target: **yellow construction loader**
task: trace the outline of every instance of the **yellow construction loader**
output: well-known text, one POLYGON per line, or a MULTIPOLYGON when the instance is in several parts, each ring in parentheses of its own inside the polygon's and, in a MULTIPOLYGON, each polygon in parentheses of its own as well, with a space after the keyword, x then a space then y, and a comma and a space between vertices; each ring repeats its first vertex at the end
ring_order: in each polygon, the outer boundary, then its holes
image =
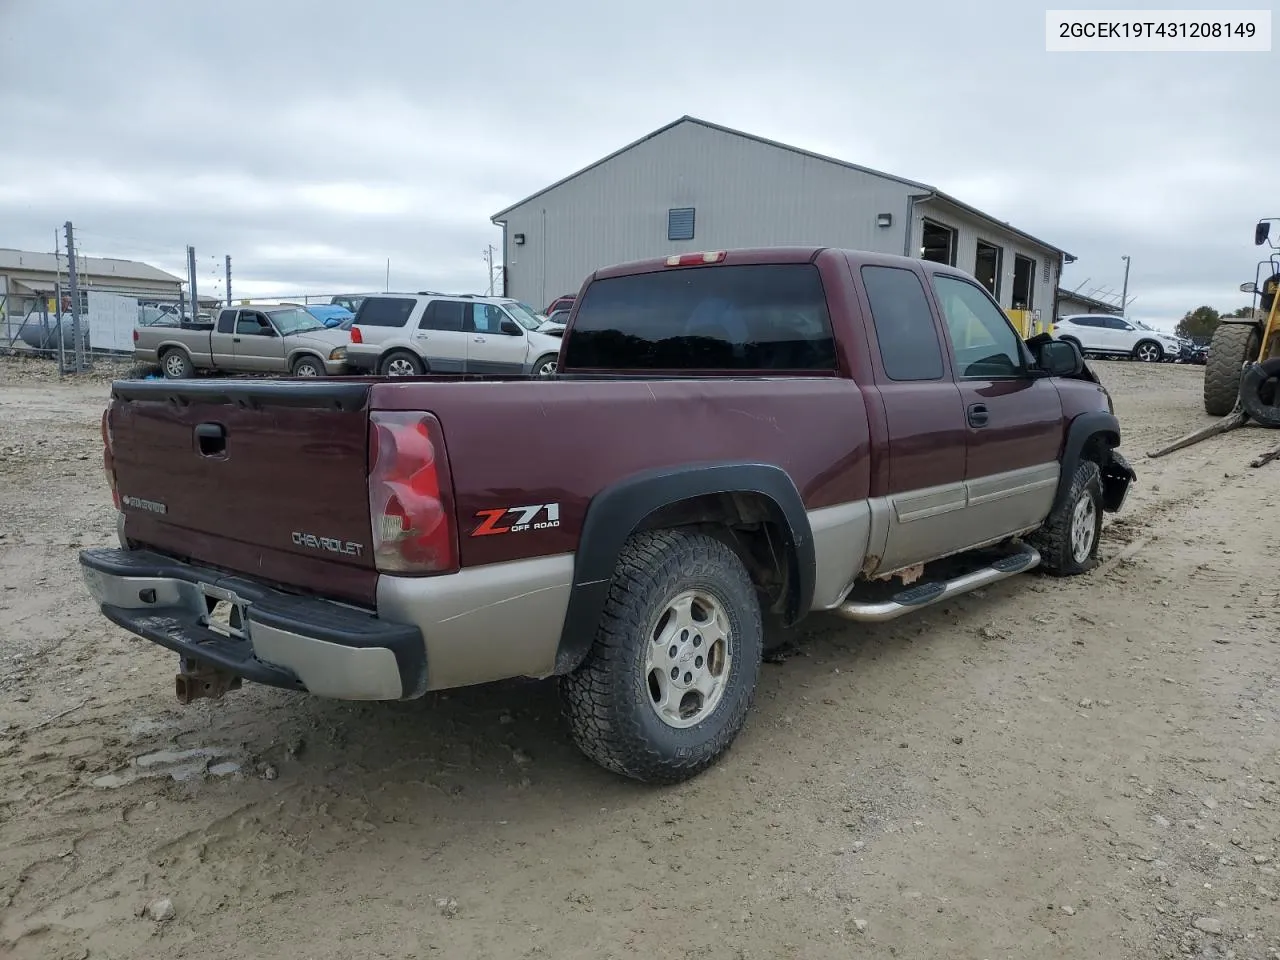
MULTIPOLYGON (((1256 297, 1251 317, 1224 317, 1212 336, 1204 375, 1203 394, 1205 412, 1223 418, 1216 423, 1193 432, 1149 456, 1158 457, 1190 445, 1210 436, 1226 432, 1251 421, 1265 427, 1280 428, 1280 253, 1274 253, 1256 266, 1254 281, 1241 284, 1240 290, 1256 297)), ((1255 246, 1267 245, 1280 252, 1280 229, 1280 218, 1265 218, 1256 225, 1254 238, 1255 246)), ((1277 452, 1253 463, 1258 466, 1270 459, 1280 459, 1280 447, 1277 452)))

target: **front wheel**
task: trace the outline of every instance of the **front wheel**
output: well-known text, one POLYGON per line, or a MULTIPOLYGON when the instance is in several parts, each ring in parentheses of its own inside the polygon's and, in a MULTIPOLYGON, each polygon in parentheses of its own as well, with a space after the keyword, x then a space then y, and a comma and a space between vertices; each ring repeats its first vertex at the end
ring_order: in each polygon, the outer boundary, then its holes
POLYGON ((1053 575, 1072 576, 1085 573, 1096 565, 1103 519, 1103 488, 1100 468, 1093 460, 1082 460, 1076 467, 1067 496, 1051 513, 1040 530, 1027 539, 1041 553, 1041 569, 1053 575))
POLYGON ((755 692, 762 660, 763 625, 755 589, 741 560, 725 543, 712 537, 679 529, 638 533, 627 542, 619 558, 594 643, 584 663, 560 681, 563 708, 573 740, 585 755, 606 769, 648 783, 670 784, 687 780, 713 765, 729 748, 744 723, 755 692))
POLYGON ((293 375, 297 377, 321 377, 325 376, 325 371, 323 363, 314 357, 303 357, 295 362, 292 369, 293 375))
POLYGON ((532 367, 532 374, 536 377, 552 377, 555 373, 558 360, 558 355, 550 355, 539 358, 532 367))
POLYGON ((1149 363, 1159 362, 1164 359, 1164 351, 1160 345, 1152 341, 1143 341, 1136 346, 1132 354, 1136 360, 1149 363))

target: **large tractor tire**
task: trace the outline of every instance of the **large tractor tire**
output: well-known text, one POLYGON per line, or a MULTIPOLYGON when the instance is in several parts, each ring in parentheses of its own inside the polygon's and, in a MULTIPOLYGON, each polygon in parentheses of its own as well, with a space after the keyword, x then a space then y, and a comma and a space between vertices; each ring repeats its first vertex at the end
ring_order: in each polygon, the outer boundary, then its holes
POLYGON ((1223 323, 1217 327, 1212 337, 1209 356, 1205 370, 1203 391, 1205 411, 1212 416, 1225 416, 1234 409, 1238 400, 1242 370, 1245 363, 1256 359, 1260 346, 1260 331, 1256 323, 1223 323))

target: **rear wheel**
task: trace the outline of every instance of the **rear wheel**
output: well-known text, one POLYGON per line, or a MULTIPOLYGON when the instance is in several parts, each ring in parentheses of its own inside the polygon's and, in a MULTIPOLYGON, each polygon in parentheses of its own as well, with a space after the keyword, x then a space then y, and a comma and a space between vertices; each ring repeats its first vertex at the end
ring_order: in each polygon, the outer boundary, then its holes
POLYGON ((1134 359, 1144 362, 1150 363, 1159 362, 1164 359, 1164 352, 1162 347, 1158 343, 1149 340, 1145 340, 1137 344, 1133 352, 1134 359))
POLYGON ((390 377, 421 376, 426 373, 425 364, 415 355, 406 351, 395 351, 383 358, 379 366, 380 375, 390 377))
POLYGON ((161 366, 166 378, 173 379, 186 379, 193 377, 194 369, 189 358, 183 350, 177 348, 173 348, 163 354, 161 358, 161 366))
POLYGON ((1206 363, 1203 388, 1204 406, 1207 413, 1214 416, 1225 416, 1235 408, 1239 397, 1241 375, 1244 364, 1255 359, 1260 349, 1260 333, 1256 324, 1221 323, 1213 333, 1206 363))
POLYGON ((1084 573, 1096 566, 1103 516, 1103 493, 1100 467, 1093 460, 1082 460, 1076 467, 1068 493, 1061 504, 1055 507, 1041 529, 1027 539, 1040 553, 1042 558, 1041 569, 1056 576, 1072 576, 1084 573))
POLYGON ((724 542, 706 535, 676 529, 635 534, 622 550, 591 651, 577 670, 561 679, 563 707, 573 739, 586 756, 610 771, 645 782, 668 784, 687 780, 711 766, 727 751, 743 725, 753 699, 762 660, 763 626, 755 589, 741 560, 724 542))

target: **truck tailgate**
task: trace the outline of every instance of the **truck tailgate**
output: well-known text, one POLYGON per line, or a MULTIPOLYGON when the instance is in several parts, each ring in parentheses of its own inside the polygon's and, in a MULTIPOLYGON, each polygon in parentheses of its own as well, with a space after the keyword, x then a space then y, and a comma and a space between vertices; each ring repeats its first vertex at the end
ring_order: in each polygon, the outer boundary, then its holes
POLYGON ((367 479, 367 404, 369 384, 363 382, 230 380, 201 382, 117 381, 110 411, 111 446, 126 535, 132 541, 210 565, 360 603, 373 604, 377 582, 371 548, 367 479))

